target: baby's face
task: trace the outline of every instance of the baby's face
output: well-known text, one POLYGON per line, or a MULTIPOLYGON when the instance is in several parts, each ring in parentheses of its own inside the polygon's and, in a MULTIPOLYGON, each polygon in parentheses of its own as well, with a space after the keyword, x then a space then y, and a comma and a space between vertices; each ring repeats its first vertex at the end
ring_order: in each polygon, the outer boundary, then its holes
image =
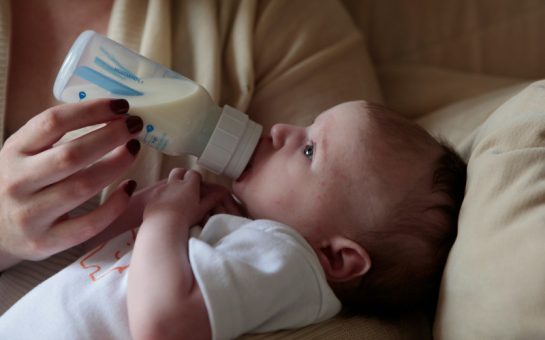
POLYGON ((297 229, 308 239, 316 238, 336 231, 331 229, 331 225, 341 227, 344 219, 350 217, 346 205, 349 201, 354 206, 361 207, 360 214, 372 214, 373 205, 371 201, 381 200, 382 193, 376 185, 375 178, 381 170, 381 157, 371 149, 366 149, 366 141, 370 138, 377 138, 369 133, 368 117, 360 102, 349 102, 334 107, 320 114, 311 126, 306 127, 278 124, 272 127, 269 135, 264 136, 260 141, 248 168, 233 185, 233 191, 246 207, 250 217, 276 220, 287 224, 297 229))

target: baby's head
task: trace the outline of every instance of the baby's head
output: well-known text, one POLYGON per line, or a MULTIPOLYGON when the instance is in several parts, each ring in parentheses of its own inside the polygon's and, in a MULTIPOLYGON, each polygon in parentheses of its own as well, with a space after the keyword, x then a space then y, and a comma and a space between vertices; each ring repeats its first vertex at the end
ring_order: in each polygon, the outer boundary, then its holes
POLYGON ((464 193, 466 173, 465 163, 451 149, 441 144, 415 124, 380 106, 359 101, 340 104, 320 114, 311 126, 301 127, 279 124, 272 127, 270 135, 261 140, 248 168, 233 186, 234 193, 244 204, 250 217, 276 220, 297 229, 315 250, 330 284, 346 307, 361 311, 389 312, 418 304, 428 298, 434 299, 446 257, 455 237, 458 213, 464 193))

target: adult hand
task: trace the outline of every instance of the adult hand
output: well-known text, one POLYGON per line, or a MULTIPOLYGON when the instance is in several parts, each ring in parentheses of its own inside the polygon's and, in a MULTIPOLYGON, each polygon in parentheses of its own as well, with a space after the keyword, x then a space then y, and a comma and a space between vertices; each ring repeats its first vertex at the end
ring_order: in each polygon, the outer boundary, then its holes
POLYGON ((4 269, 23 259, 39 260, 78 244, 97 234, 110 224, 126 207, 135 185, 134 181, 124 181, 104 204, 93 211, 77 217, 69 217, 67 213, 92 197, 128 169, 141 145, 133 139, 142 128, 143 122, 139 117, 125 115, 129 107, 125 100, 100 99, 73 104, 66 104, 53 107, 37 115, 7 139, 0 151, 0 269, 4 269), (69 142, 55 144, 69 131, 100 123, 105 125, 69 142))

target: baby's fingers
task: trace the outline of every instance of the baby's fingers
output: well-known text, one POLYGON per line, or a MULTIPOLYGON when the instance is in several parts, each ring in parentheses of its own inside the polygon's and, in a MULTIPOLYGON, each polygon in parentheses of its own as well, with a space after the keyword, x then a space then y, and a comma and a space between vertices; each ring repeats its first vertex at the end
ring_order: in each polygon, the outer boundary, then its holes
POLYGON ((225 192, 213 192, 201 198, 200 205, 201 211, 203 215, 213 211, 223 202, 227 195, 225 192))
POLYGON ((244 213, 241 207, 230 194, 226 195, 226 196, 222 202, 223 206, 225 210, 225 213, 233 215, 242 216, 244 216, 244 213))
MULTIPOLYGON (((183 177, 182 182, 188 187, 190 191, 195 193, 200 196, 200 185, 202 181, 202 177, 200 173, 194 170, 188 170, 177 168, 171 171, 171 175, 174 173, 173 177, 178 178, 183 177)), ((169 175, 169 182, 171 177, 169 175)))
POLYGON ((199 188, 202 180, 202 177, 200 173, 194 170, 190 170, 186 171, 183 177, 184 180, 190 182, 190 183, 199 185, 199 188))
POLYGON ((183 180, 185 173, 186 175, 187 169, 183 168, 175 168, 171 170, 168 177, 168 182, 171 182, 177 180, 183 180))

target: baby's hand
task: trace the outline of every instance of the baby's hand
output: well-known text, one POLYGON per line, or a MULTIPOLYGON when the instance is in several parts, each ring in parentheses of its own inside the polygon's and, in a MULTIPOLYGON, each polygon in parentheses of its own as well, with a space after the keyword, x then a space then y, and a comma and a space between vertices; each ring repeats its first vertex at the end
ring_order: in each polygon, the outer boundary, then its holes
POLYGON ((226 187, 222 185, 213 183, 203 182, 201 186, 201 196, 204 196, 222 193, 224 194, 224 199, 217 204, 211 211, 211 215, 218 214, 227 214, 239 216, 245 216, 244 210, 231 194, 230 190, 226 187))
POLYGON ((225 199, 227 191, 217 191, 204 195, 201 192, 201 176, 197 171, 175 168, 169 175, 167 182, 155 189, 153 195, 149 200, 144 212, 144 221, 148 221, 152 220, 158 225, 175 225, 184 226, 188 228, 199 223, 208 214, 221 202, 225 199))

